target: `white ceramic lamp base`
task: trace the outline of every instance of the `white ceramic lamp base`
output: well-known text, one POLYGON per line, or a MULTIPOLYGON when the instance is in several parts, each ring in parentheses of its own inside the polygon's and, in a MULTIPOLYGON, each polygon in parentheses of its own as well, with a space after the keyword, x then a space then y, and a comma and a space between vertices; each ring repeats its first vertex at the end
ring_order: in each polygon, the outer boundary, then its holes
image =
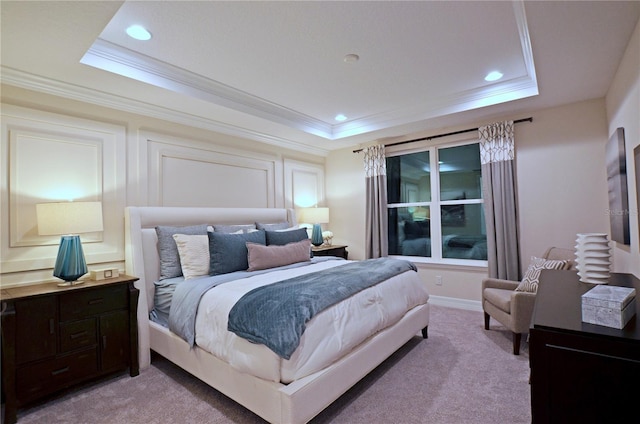
POLYGON ((576 243, 576 267, 581 282, 596 284, 607 284, 610 274, 610 251, 608 235, 604 233, 586 233, 577 235, 576 243))

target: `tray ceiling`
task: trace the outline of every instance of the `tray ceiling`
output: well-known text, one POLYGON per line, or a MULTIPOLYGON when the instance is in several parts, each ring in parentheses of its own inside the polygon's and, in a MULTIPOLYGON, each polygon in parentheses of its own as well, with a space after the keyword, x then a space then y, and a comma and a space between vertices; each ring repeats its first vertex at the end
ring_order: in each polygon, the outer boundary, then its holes
POLYGON ((639 2, 380 1, 316 2, 129 1, 121 2, 2 2, 2 82, 39 90, 316 153, 381 139, 489 118, 500 114, 520 112, 604 95, 640 13, 639 2), (144 25, 152 34, 151 41, 138 41, 126 36, 125 29, 132 24, 144 25), (483 77, 496 69, 505 75, 499 81, 487 82, 483 77), (359 56, 357 61, 344 60, 350 53, 359 56), (339 113, 347 117, 342 123, 334 119, 339 113), (47 63, 45 57, 58 54, 47 63))

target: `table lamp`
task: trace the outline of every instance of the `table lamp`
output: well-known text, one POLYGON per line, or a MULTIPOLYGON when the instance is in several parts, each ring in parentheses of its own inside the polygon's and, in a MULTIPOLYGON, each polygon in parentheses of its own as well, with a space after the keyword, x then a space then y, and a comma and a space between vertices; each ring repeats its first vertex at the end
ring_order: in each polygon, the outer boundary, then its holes
POLYGON ((58 286, 69 286, 83 283, 77 279, 88 272, 79 234, 99 231, 103 231, 102 207, 101 202, 56 202, 36 204, 38 235, 62 235, 53 274, 55 276, 65 281, 58 286))
POLYGON ((302 210, 303 215, 302 222, 313 223, 313 228, 312 232, 311 241, 314 246, 319 246, 323 244, 322 230, 321 223, 329 223, 329 208, 323 207, 315 207, 313 208, 306 208, 302 210))

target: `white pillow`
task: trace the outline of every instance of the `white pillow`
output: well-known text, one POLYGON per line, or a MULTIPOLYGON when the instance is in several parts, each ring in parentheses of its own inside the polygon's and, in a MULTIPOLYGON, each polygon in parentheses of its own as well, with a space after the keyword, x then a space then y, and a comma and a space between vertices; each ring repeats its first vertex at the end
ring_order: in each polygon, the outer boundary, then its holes
POLYGON ((176 243, 179 255, 183 275, 186 280, 209 274, 210 257, 209 252, 209 240, 207 235, 194 235, 174 234, 173 237, 176 243))

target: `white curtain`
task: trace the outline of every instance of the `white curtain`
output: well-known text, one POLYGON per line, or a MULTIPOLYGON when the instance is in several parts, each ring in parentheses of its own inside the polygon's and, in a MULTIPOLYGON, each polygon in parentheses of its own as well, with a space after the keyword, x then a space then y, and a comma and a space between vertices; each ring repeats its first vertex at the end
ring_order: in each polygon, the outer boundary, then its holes
POLYGON ((516 281, 520 279, 518 231, 514 161, 515 150, 514 141, 514 126, 513 121, 506 121, 484 126, 479 128, 480 148, 484 202, 487 231, 487 238, 489 277, 505 279, 516 281))
POLYGON ((388 237, 387 230, 388 226, 387 215, 386 172, 386 164, 385 149, 383 145, 377 145, 363 149, 366 178, 366 229, 365 252, 366 258, 376 258, 388 256, 388 237))

